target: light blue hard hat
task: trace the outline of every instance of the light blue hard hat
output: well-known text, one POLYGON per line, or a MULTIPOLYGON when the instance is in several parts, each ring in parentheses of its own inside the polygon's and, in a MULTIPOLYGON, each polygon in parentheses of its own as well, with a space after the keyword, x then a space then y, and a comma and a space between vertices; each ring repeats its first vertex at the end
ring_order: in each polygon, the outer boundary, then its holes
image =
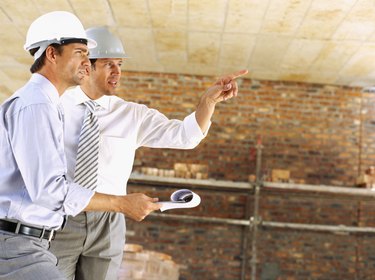
POLYGON ((90 59, 105 58, 129 58, 126 54, 122 43, 120 39, 114 35, 105 27, 93 27, 86 30, 87 37, 91 39, 96 41, 97 45, 95 48, 90 49, 90 53, 89 57, 90 59))

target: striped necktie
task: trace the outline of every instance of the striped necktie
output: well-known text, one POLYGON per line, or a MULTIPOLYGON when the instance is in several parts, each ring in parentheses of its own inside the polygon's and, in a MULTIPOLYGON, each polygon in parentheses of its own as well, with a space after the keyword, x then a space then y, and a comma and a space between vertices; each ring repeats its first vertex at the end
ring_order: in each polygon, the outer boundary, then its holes
POLYGON ((79 141, 76 164, 74 179, 75 182, 89 189, 95 190, 97 186, 97 178, 99 146, 99 130, 98 119, 94 112, 99 106, 96 102, 90 100, 83 103, 86 105, 85 117, 80 134, 79 141))

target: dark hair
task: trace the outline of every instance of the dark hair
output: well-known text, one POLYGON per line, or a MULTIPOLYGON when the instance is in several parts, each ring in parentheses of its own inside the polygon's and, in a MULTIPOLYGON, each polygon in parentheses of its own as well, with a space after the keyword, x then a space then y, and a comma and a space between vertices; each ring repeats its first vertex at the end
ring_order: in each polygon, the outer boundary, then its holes
POLYGON ((92 69, 95 69, 95 64, 97 60, 97 58, 93 58, 95 59, 90 59, 90 61, 92 69))
MULTIPOLYGON (((42 55, 36 60, 34 62, 30 68, 30 72, 33 73, 37 72, 38 71, 43 67, 45 63, 46 51, 44 51, 42 55)), ((57 44, 53 44, 49 45, 51 46, 56 50, 59 55, 62 53, 63 49, 63 45, 57 44)), ((29 50, 29 53, 33 56, 39 49, 39 47, 29 50)))

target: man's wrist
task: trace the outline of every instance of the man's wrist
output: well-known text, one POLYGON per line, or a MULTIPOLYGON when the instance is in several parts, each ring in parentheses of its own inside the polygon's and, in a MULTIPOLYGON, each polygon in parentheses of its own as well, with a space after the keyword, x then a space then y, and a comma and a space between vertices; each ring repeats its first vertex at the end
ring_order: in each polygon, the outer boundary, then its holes
POLYGON ((114 195, 109 195, 109 203, 111 206, 111 212, 121 212, 123 211, 122 207, 124 203, 124 201, 119 198, 121 197, 114 195))
POLYGON ((215 109, 216 103, 212 98, 206 96, 202 96, 199 102, 197 107, 197 111, 200 111, 210 113, 212 114, 213 113, 215 109))

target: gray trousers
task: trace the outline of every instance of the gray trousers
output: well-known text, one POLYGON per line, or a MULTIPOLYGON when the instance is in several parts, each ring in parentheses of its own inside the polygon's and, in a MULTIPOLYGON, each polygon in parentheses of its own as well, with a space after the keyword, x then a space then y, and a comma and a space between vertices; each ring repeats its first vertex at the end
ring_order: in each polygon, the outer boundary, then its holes
POLYGON ((54 240, 52 241, 50 250, 55 254, 58 259, 58 268, 65 276, 69 280, 73 279, 78 280, 113 280, 117 279, 118 271, 122 261, 123 250, 125 242, 125 219, 123 215, 119 213, 97 212, 84 212, 74 217, 69 217, 66 225, 62 231, 58 231, 54 240))
POLYGON ((0 279, 13 280, 52 280, 50 279, 59 280, 66 280, 56 267, 57 261, 56 257, 52 253, 48 251, 49 243, 47 240, 41 240, 37 238, 31 237, 0 231, 0 279))

